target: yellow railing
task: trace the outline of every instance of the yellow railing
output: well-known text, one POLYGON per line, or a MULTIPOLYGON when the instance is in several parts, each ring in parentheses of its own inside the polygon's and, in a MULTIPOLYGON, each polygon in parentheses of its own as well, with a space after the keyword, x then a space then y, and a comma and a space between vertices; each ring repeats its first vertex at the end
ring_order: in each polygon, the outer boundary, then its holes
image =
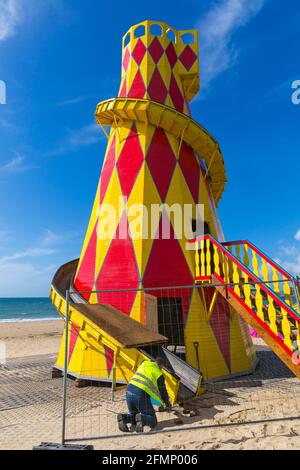
POLYGON ((250 256, 245 243, 243 256, 238 246, 237 256, 233 255, 231 246, 231 251, 227 250, 224 246, 212 237, 208 235, 190 241, 195 244, 196 280, 202 282, 214 276, 222 285, 227 284, 228 288, 260 326, 264 328, 290 356, 299 356, 300 346, 300 317, 290 304, 284 300, 292 299, 291 291, 284 287, 285 299, 281 299, 281 290, 279 291, 277 285, 281 284, 280 280, 275 277, 277 273, 273 272, 273 281, 275 280, 275 289, 272 289, 272 285, 269 279, 265 280, 266 274, 263 267, 264 279, 260 277, 261 272, 259 266, 257 252, 253 250, 250 256))
POLYGON ((261 279, 286 303, 300 313, 299 302, 299 292, 297 288, 296 283, 292 276, 255 246, 247 240, 242 241, 228 242, 221 244, 224 246, 239 260, 257 276, 261 279))

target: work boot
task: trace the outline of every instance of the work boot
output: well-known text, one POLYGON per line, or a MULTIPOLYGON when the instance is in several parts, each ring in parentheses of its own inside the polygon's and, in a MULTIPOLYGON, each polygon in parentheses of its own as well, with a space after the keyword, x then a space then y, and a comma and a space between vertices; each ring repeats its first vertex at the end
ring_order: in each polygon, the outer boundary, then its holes
POLYGON ((141 414, 137 414, 136 417, 136 424, 135 429, 137 433, 140 433, 144 431, 143 419, 141 414))
POLYGON ((120 431, 125 432, 129 432, 128 426, 127 425, 122 414, 118 414, 117 416, 118 426, 120 431))

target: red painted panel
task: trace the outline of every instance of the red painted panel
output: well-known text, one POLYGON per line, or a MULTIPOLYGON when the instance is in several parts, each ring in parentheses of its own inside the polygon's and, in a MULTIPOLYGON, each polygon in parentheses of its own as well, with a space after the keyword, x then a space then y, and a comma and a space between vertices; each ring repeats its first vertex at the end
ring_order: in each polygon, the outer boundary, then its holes
POLYGON ((173 68, 177 61, 177 55, 174 46, 172 42, 170 42, 170 43, 166 50, 166 54, 171 67, 173 68))
POLYGON ((125 78, 121 89, 118 96, 121 97, 127 97, 127 91, 126 82, 126 78, 125 78))
POLYGON ((172 150, 165 133, 161 128, 157 128, 154 134, 148 150, 146 160, 152 176, 163 203, 167 195, 167 194, 176 163, 176 158, 172 150))
POLYGON ((125 71, 127 71, 128 66, 130 58, 130 54, 127 46, 123 59, 123 66, 125 71))
POLYGON ((98 294, 98 299, 99 303, 106 303, 111 305, 127 314, 130 313, 135 297, 136 291, 127 291, 131 289, 137 289, 139 284, 139 273, 135 257, 135 253, 129 231, 126 213, 124 212, 114 238, 111 243, 110 247, 100 271, 96 284, 98 290, 116 290, 121 289, 125 292, 120 291, 108 292, 102 292, 98 294))
MULTIPOLYGON (((96 223, 86 249, 83 259, 75 280, 74 285, 76 289, 80 292, 93 290, 95 273, 95 259, 96 255, 97 233, 97 228, 98 224, 96 220, 96 223)), ((84 294, 83 297, 88 301, 90 297, 90 294, 84 294)))
POLYGON ((69 339, 68 358, 68 363, 70 362, 75 346, 77 341, 79 332, 80 330, 80 326, 72 322, 71 323, 71 329, 69 333, 70 337, 69 339))
POLYGON ((114 360, 114 351, 108 347, 106 346, 104 346, 105 355, 106 361, 108 377, 110 374, 113 366, 114 360))
POLYGON ((128 136, 122 150, 117 163, 117 167, 118 171, 121 188, 124 196, 129 197, 130 194, 144 160, 144 156, 139 140, 137 132, 134 125, 128 136))
POLYGON ((164 52, 164 50, 157 37, 155 37, 148 49, 155 63, 157 64, 159 61, 164 52))
POLYGON ((177 83, 176 80, 172 74, 170 82, 170 86, 169 93, 172 100, 175 108, 181 112, 183 111, 184 101, 184 99, 177 83))
POLYGON ((116 139, 116 135, 114 135, 111 145, 105 160, 103 168, 101 173, 100 192, 100 203, 102 204, 108 186, 110 181, 111 175, 112 175, 115 164, 115 159, 116 139))
POLYGON ((190 69, 193 65, 195 62, 197 58, 197 56, 193 50, 188 46, 187 46, 182 53, 179 58, 182 63, 187 70, 191 70, 190 69))
MULTIPOLYGON (((217 297, 215 303, 212 315, 210 319, 210 324, 213 330, 216 339, 222 354, 230 372, 231 365, 230 352, 230 310, 227 301, 223 298, 221 294, 217 293, 217 297)), ((214 292, 214 288, 204 288, 204 290, 207 308, 209 308, 214 292)))
MULTIPOLYGON (((175 237, 174 230, 167 214, 164 212, 161 219, 157 235, 157 239, 154 240, 143 279, 143 284, 145 288, 155 287, 184 286, 191 286, 194 284, 192 275, 178 240, 175 237), (163 239, 161 236, 163 228, 169 226, 170 234, 170 239, 163 239)), ((182 297, 184 315, 184 319, 187 316, 192 289, 171 289, 164 290, 155 289, 149 293, 162 297, 182 297)))
POLYGON ((194 153, 191 147, 189 147, 184 141, 182 143, 179 160, 179 164, 191 193, 196 204, 198 203, 199 188, 200 174, 200 167, 197 158, 194 153))
POLYGON ((152 76, 150 83, 148 87, 148 92, 151 99, 157 102, 164 103, 167 95, 167 89, 157 68, 156 68, 152 76))
POLYGON ((128 94, 129 99, 130 98, 144 98, 146 90, 146 89, 140 70, 138 70, 132 83, 132 85, 128 94))
POLYGON ((134 58, 138 65, 140 65, 143 59, 146 52, 146 48, 141 39, 139 39, 133 51, 132 55, 134 58))

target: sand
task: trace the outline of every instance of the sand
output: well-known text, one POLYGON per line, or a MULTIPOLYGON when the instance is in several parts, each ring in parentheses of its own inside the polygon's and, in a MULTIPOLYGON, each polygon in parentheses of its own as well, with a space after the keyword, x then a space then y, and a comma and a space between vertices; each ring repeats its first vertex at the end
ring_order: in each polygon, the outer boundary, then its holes
MULTIPOLYGON (((205 395, 186 406, 196 411, 196 416, 191 417, 183 413, 183 409, 177 406, 172 413, 157 413, 161 433, 138 435, 134 434, 118 436, 119 432, 116 425, 116 414, 127 410, 123 392, 117 392, 114 401, 111 400, 111 390, 107 387, 98 387, 76 388, 70 379, 68 386, 67 426, 67 438, 75 438, 99 436, 105 439, 86 440, 98 449, 108 450, 119 449, 215 450, 220 449, 300 449, 300 419, 294 420, 285 418, 300 416, 300 383, 264 344, 260 339, 256 342, 261 364, 257 371, 251 376, 214 384, 207 385, 205 395), (176 425, 174 420, 179 417, 182 421, 182 425, 176 425), (244 422, 258 420, 258 424, 243 424, 244 422)), ((5 342, 7 349, 7 362, 0 372, 0 449, 29 449, 43 441, 60 442, 62 379, 51 379, 51 369, 56 359, 61 337, 62 321, 54 321, 11 323, 0 324, 0 340, 5 342)))
POLYGON ((6 346, 6 352, 7 358, 14 358, 47 354, 58 352, 63 328, 63 321, 59 319, 58 320, 44 321, 11 322, 0 323, 0 341, 4 341, 6 346))

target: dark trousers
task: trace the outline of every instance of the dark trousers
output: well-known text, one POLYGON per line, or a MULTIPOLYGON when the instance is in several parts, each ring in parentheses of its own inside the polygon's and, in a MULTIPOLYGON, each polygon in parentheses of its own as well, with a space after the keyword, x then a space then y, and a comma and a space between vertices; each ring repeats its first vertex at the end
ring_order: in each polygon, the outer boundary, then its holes
POLYGON ((143 424, 152 428, 156 427, 157 421, 155 411, 151 402, 150 396, 146 392, 135 386, 131 384, 129 384, 126 391, 126 400, 128 409, 128 413, 122 415, 124 420, 127 424, 130 423, 133 425, 137 422, 135 419, 137 414, 141 413, 143 420, 143 424))

